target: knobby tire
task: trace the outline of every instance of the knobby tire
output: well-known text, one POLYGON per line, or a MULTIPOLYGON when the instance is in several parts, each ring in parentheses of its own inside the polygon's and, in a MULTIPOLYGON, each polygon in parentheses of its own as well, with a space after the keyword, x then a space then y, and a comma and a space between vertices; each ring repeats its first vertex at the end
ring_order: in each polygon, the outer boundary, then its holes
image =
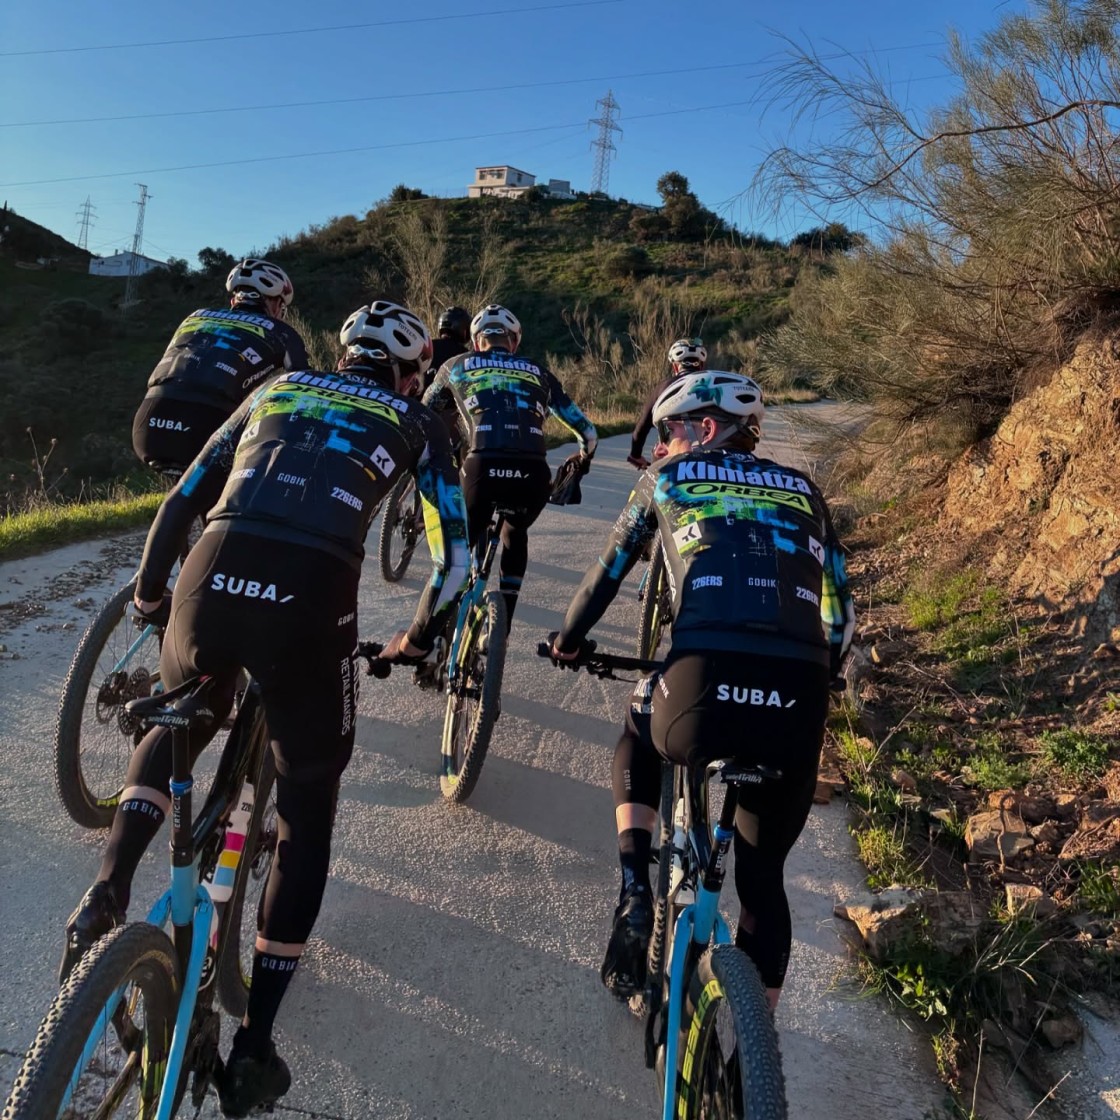
POLYGON ((393 486, 384 504, 378 543, 379 566, 384 580, 388 582, 398 582, 404 577, 422 531, 404 528, 410 519, 415 520, 419 494, 413 477, 406 473, 393 486), (401 543, 401 554, 398 560, 393 559, 394 543, 401 543))
POLYGON ((655 658, 667 620, 663 610, 665 571, 664 559, 659 539, 654 539, 653 552, 643 595, 642 608, 637 641, 637 654, 639 658, 651 660, 655 658))
MULTIPOLYGON (((93 619, 82 636, 62 688, 55 735, 55 771, 56 787, 61 801, 72 821, 86 828, 104 828, 111 824, 119 799, 120 787, 107 796, 91 790, 82 766, 82 725, 91 688, 101 686, 92 679, 105 646, 129 609, 135 589, 135 583, 131 582, 118 590, 93 619)), ((124 749, 119 774, 121 782, 134 745, 131 737, 119 732, 124 749)))
MULTIPOLYGON (((68 1084, 81 1058, 85 1046, 114 993, 128 985, 137 985, 144 996, 144 1029, 142 1034, 146 1057, 135 1074, 148 1077, 141 1090, 141 1102, 131 1101, 128 1113, 130 1120, 147 1120, 154 1116, 172 1035, 179 995, 175 950, 166 933, 148 923, 135 923, 115 928, 86 954, 54 999, 19 1070, 2 1115, 2 1120, 41 1120, 58 1117, 68 1084)), ((76 1120, 97 1110, 82 1111, 80 1086, 65 1115, 76 1120)), ((118 1101, 118 1108, 129 1094, 126 1090, 118 1101)), ((93 1071, 95 1063, 92 1059, 86 1070, 93 1071)))
POLYGON ((477 655, 474 650, 484 634, 488 634, 479 698, 476 707, 454 694, 448 695, 443 736, 444 747, 458 738, 461 731, 466 730, 466 741, 461 753, 456 751, 458 767, 454 774, 440 773, 441 792, 449 801, 461 803, 469 797, 479 779, 495 722, 500 710, 500 696, 507 644, 505 601, 499 592, 488 591, 483 599, 484 621, 475 632, 469 647, 459 651, 464 664, 472 662, 477 655))
MULTIPOLYGON (((268 874, 275 855, 275 807, 273 796, 276 774, 274 757, 269 740, 262 707, 258 707, 250 734, 256 742, 250 742, 250 749, 259 750, 261 761, 253 778, 254 804, 235 878, 233 893, 228 901, 223 940, 219 948, 216 981, 218 999, 228 1014, 240 1020, 245 1015, 251 978, 242 960, 243 912, 249 881, 268 874)), ((252 929, 254 943, 258 922, 258 914, 252 914, 252 929)))
POLYGON ((748 956, 730 944, 720 944, 704 952, 691 976, 683 1015, 676 1115, 684 1120, 786 1120, 788 1114, 778 1043, 761 978, 748 956), (723 1054, 716 1030, 721 1011, 734 1030, 734 1047, 730 1054, 723 1054))

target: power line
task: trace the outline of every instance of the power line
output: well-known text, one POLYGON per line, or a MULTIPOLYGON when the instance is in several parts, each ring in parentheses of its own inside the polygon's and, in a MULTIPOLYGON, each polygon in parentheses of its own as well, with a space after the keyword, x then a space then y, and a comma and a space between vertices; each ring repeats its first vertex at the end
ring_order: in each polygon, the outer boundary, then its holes
POLYGON ((565 2, 529 7, 495 9, 471 13, 459 13, 435 16, 405 18, 385 21, 314 27, 289 30, 265 31, 164 40, 0 52, 0 57, 19 57, 104 50, 129 49, 216 42, 359 30, 382 27, 443 22, 503 15, 510 15, 622 3, 628 0, 570 0, 565 2))
POLYGON ((602 114, 599 118, 592 119, 589 123, 599 127, 598 138, 590 143, 596 152, 591 188, 592 192, 606 193, 609 182, 609 161, 617 150, 611 133, 618 132, 621 137, 622 131, 615 121, 615 117, 620 107, 613 97, 613 91, 609 91, 605 98, 601 98, 596 101, 596 108, 601 108, 602 114))
POLYGON ((76 214, 80 221, 80 227, 78 245, 82 250, 88 250, 88 237, 94 210, 89 195, 76 214))
MULTIPOLYGON (((0 122, 0 128, 42 127, 75 124, 108 123, 138 120, 175 118, 247 112, 255 112, 427 98, 493 92, 493 83, 485 86, 440 90, 424 90, 408 92, 257 105, 231 106, 80 118, 66 118, 32 121, 0 122)), ((611 75, 517 84, 518 90, 556 87, 654 77, 664 79, 666 71, 664 67, 653 70, 611 75)), ((767 65, 765 58, 751 61, 689 68, 689 75, 767 65)), ((934 44, 911 44, 882 48, 875 53, 909 50, 934 44)), ((820 56, 825 60, 844 56, 847 52, 820 56)))
MULTIPOLYGON (((94 180, 143 174, 162 174, 189 170, 236 166, 336 155, 464 142, 586 127, 584 121, 463 136, 394 142, 377 145, 210 162, 159 168, 136 169, 125 171, 53 178, 49 179, 0 183, 0 188, 46 185, 58 183, 94 180)), ((752 105, 756 99, 749 98, 714 105, 670 110, 631 116, 626 119, 632 121, 752 105)))
POLYGON ((129 267, 125 290, 121 305, 122 309, 128 308, 134 302, 133 297, 143 243, 143 232, 146 207, 149 196, 146 184, 137 184, 140 189, 140 197, 137 204, 139 208, 129 261, 129 267))

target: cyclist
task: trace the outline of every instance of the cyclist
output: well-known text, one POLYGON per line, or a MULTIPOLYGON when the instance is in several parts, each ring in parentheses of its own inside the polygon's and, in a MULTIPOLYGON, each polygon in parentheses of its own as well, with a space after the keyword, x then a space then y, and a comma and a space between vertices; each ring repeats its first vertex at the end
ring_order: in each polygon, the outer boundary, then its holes
POLYGON ((133 422, 133 448, 145 464, 181 471, 190 464, 212 434, 232 413, 253 389, 283 370, 303 370, 308 364, 303 338, 284 320, 295 293, 291 281, 281 267, 264 260, 248 258, 231 269, 225 285, 230 295, 230 308, 197 309, 179 325, 165 353, 149 379, 147 392, 133 422))
MULTIPOLYGON (((218 678, 211 700, 215 721, 190 749, 195 757, 226 717, 242 666, 259 684, 277 766, 278 844, 261 911, 247 1015, 236 1034, 219 1088, 223 1112, 234 1117, 284 1094, 291 1079, 271 1040, 274 1018, 318 913, 327 877, 332 826, 340 777, 352 754, 356 713, 357 588, 370 512, 404 471, 414 472, 430 514, 427 523, 433 570, 409 630, 395 637, 384 657, 413 663, 431 648, 467 579, 466 525, 460 488, 443 424, 417 401, 396 392, 403 379, 424 372, 432 350, 423 322, 395 303, 378 301, 349 315, 339 336, 346 349, 337 372, 290 371, 255 392, 214 435, 164 502, 149 534, 137 583, 136 607, 147 618, 160 608, 169 572, 191 519, 208 510, 206 530, 188 555, 175 586, 161 659, 161 678, 170 688, 201 672, 218 678)), ((61 979, 95 940, 124 919, 134 871, 169 808, 170 740, 159 729, 146 736, 132 757, 97 879, 68 921, 61 979)))
POLYGON ((469 312, 459 306, 449 306, 440 314, 437 324, 437 336, 433 341, 433 356, 431 366, 425 378, 425 389, 431 384, 439 370, 447 361, 471 349, 470 335, 471 317, 469 312))
POLYGON ((842 554, 823 495, 804 473, 754 455, 764 413, 761 391, 753 379, 713 370, 677 378, 661 395, 652 413, 661 439, 658 462, 641 476, 598 559, 587 572, 551 648, 556 663, 577 661, 587 633, 603 614, 649 539, 659 528, 672 594, 672 641, 662 669, 638 684, 614 755, 612 781, 623 885, 600 977, 609 990, 624 998, 642 990, 653 917, 648 865, 659 802, 661 757, 693 767, 724 756, 782 771, 758 793, 741 792, 736 819, 735 876, 741 907, 735 943, 756 963, 774 1008, 783 982, 791 943, 790 915, 783 882, 783 865, 810 812, 828 705, 829 686, 851 641, 855 618, 842 554))
POLYGON ((674 379, 683 375, 705 370, 707 365, 707 352, 701 338, 680 338, 672 344, 668 352, 671 375, 658 383, 647 397, 632 434, 632 447, 626 461, 643 471, 651 464, 644 456, 645 441, 653 425, 652 415, 655 403, 674 379))
POLYGON ((461 476, 472 549, 485 531, 495 506, 514 511, 503 524, 499 587, 506 603, 507 629, 512 620, 528 560, 528 530, 547 503, 551 482, 543 431, 545 417, 552 412, 578 439, 581 469, 586 473, 597 445, 596 429, 570 398, 552 372, 532 359, 516 355, 522 334, 519 321, 507 308, 491 304, 475 314, 470 327, 473 349, 444 364, 423 399, 440 414, 456 408, 464 430, 461 476))

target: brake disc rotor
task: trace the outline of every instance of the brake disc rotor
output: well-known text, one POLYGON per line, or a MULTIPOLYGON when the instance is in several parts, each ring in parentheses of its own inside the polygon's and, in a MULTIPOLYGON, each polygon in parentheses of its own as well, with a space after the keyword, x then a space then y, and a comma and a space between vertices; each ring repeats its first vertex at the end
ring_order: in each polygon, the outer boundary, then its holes
POLYGON ((120 731, 126 735, 134 735, 141 730, 141 721, 127 712, 124 706, 131 700, 151 696, 151 675, 146 668, 141 667, 132 672, 121 690, 117 715, 120 731))

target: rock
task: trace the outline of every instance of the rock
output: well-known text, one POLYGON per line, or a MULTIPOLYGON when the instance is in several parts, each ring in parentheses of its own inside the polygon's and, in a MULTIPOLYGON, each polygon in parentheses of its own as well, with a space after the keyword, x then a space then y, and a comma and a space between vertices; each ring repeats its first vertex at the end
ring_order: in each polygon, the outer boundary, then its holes
POLYGON ((1079 1043, 1083 1035, 1083 1029, 1080 1021, 1073 1013, 1058 1018, 1045 1020, 1040 1024, 1040 1029, 1050 1046, 1054 1049, 1060 1049, 1067 1045, 1079 1043))
POLYGON ((905 642, 878 641, 871 646, 870 655, 871 660, 876 666, 884 667, 896 661, 908 648, 905 642))
POLYGON ((1031 835, 1038 843, 1052 844, 1056 843, 1061 837, 1060 831, 1053 821, 1046 820, 1041 824, 1034 826, 1029 829, 1031 835))
POLYGON ((1100 660, 1111 659, 1120 656, 1120 646, 1113 643, 1101 643, 1096 647, 1091 655, 1093 659, 1100 660))
POLYGON ((892 770, 890 777, 892 783, 903 791, 912 793, 917 792, 918 788, 917 780, 909 773, 901 768, 892 770))
POLYGON ((1028 833, 1026 824, 1018 814, 1008 810, 988 810, 974 814, 966 821, 965 838, 969 850, 971 862, 995 861, 1003 864, 1033 848, 1035 841, 1028 833))
POLYGON ((1028 914, 1040 919, 1050 916, 1057 911, 1057 904, 1054 899, 1039 888, 1029 884, 1007 883, 1005 889, 1008 908, 1013 915, 1028 914))
POLYGON ((1028 825, 1038 825, 1056 815, 1056 807, 1054 799, 1044 794, 1029 794, 1023 791, 1008 790, 991 792, 988 797, 988 808, 1008 810, 1018 814, 1028 825))
POLYGON ((1055 811, 1059 819, 1066 820, 1072 819, 1076 814, 1078 807, 1078 798, 1076 794, 1070 793, 1060 793, 1055 798, 1055 811))
POLYGON ((881 960, 894 944, 920 931, 921 936, 946 953, 957 955, 972 944, 975 936, 985 918, 984 910, 968 892, 919 892, 892 887, 881 894, 863 900, 837 904, 834 908, 835 915, 855 923, 870 956, 881 960))
POLYGON ((1059 854, 1059 860, 1066 861, 1081 859, 1102 861, 1120 858, 1120 805, 1103 802, 1092 802, 1084 808, 1078 821, 1077 828, 1064 844, 1059 854))
POLYGON ((829 804, 832 798, 833 790, 833 786, 831 782, 818 777, 812 803, 822 805, 829 804))

